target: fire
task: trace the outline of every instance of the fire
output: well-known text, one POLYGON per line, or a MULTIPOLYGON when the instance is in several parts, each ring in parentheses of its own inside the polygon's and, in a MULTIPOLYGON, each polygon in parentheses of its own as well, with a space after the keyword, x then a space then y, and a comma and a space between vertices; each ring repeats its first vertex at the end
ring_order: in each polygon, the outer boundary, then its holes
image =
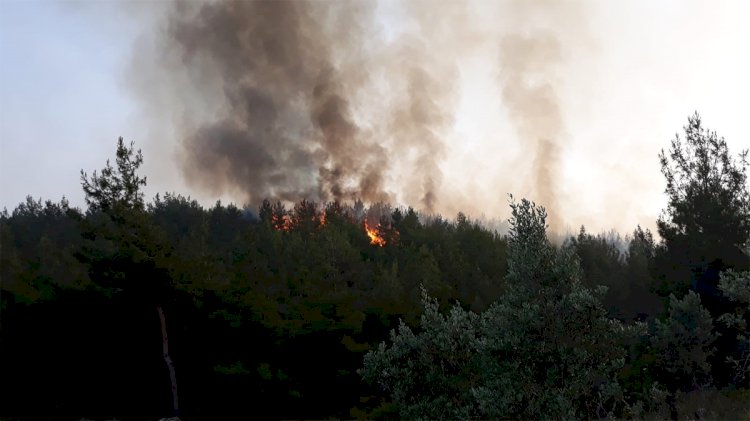
POLYGON ((385 239, 379 234, 380 224, 379 224, 373 229, 370 228, 368 224, 366 218, 364 222, 364 227, 367 234, 370 239, 370 244, 375 245, 379 245, 377 246, 383 247, 386 243, 385 239))
MULTIPOLYGON (((299 219, 294 217, 286 214, 281 216, 273 214, 271 224, 274 229, 278 231, 291 231, 297 228, 300 224, 299 219)), ((312 217, 313 224, 318 221, 320 227, 325 227, 327 223, 325 211, 317 215, 312 217)))
POLYGON ((280 219, 276 214, 272 218, 272 224, 274 229, 278 230, 289 231, 292 229, 293 223, 291 219, 288 215, 283 215, 280 219))
MULTIPOLYGON (((270 225, 274 230, 286 232, 296 231, 302 229, 307 233, 312 227, 323 231, 331 223, 325 210, 321 211, 317 211, 314 207, 303 208, 304 202, 298 210, 297 206, 293 212, 287 212, 280 206, 280 210, 275 209, 271 217, 270 225)), ((399 232, 388 223, 383 224, 379 223, 371 228, 366 217, 363 222, 365 232, 370 240, 370 244, 383 247, 390 242, 398 243, 399 232)), ((344 219, 356 224, 356 219, 352 218, 347 212, 342 215, 344 219)))

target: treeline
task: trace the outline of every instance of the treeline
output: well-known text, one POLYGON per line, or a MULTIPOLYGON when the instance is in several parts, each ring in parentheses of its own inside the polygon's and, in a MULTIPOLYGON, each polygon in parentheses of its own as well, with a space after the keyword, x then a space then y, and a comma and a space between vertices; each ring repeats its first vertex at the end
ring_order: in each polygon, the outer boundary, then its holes
POLYGON ((209 209, 184 196, 169 194, 146 203, 141 192, 146 180, 136 173, 144 157, 119 139, 115 164, 81 178, 88 209, 30 199, 0 216, 0 275, 2 282, 0 417, 11 419, 157 419, 178 411, 182 419, 273 418, 461 419, 468 418, 733 418, 750 416, 750 344, 749 339, 750 259, 742 250, 750 238, 750 201, 746 173, 746 154, 733 159, 722 139, 703 128, 697 114, 689 119, 684 140, 676 138, 661 159, 670 203, 658 221, 659 239, 637 226, 624 249, 603 236, 582 231, 556 247, 547 238, 544 210, 525 200, 511 202, 510 232, 503 236, 460 214, 452 220, 382 204, 299 202, 290 208, 266 200, 257 210, 218 203, 209 209))

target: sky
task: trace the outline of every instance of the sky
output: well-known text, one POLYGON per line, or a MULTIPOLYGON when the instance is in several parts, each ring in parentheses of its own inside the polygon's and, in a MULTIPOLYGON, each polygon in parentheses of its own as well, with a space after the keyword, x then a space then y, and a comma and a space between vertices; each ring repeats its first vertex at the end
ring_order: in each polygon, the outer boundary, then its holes
MULTIPOLYGON (((564 47, 554 70, 554 86, 562 113, 559 170, 554 176, 558 201, 551 210, 569 230, 585 224, 590 231, 616 230, 627 234, 638 224, 652 229, 666 201, 657 155, 682 128, 691 114, 698 110, 706 126, 725 138, 733 154, 750 147, 750 128, 745 121, 750 113, 750 57, 748 53, 750 2, 742 1, 608 1, 558 2, 566 12, 578 9, 584 18, 558 19, 557 13, 531 13, 530 23, 511 22, 492 2, 472 2, 473 24, 491 34, 504 24, 522 34, 528 31, 553 31, 564 47), (559 29, 567 22, 576 27, 559 29)), ((92 172, 113 156, 117 136, 134 141, 144 153, 149 198, 158 192, 173 191, 197 198, 202 204, 242 199, 231 192, 200 188, 187 179, 179 158, 179 137, 165 118, 153 112, 153 104, 132 85, 141 64, 154 31, 159 31, 164 2, 139 2, 137 8, 117 2, 91 1, 65 2, 4 0, 0 4, 0 206, 11 210, 27 196, 57 201, 64 195, 76 206, 84 206, 79 170, 92 172)), ((526 151, 508 98, 498 90, 498 57, 493 47, 473 46, 459 61, 453 125, 445 136, 446 146, 438 165, 442 176, 439 195, 450 198, 435 209, 451 218, 459 209, 476 216, 507 218, 508 192, 520 197, 529 194, 530 166, 518 164, 526 151)), ((392 2, 384 2, 380 10, 385 38, 399 31, 401 17, 392 2)), ((409 174, 410 168, 395 165, 386 182, 396 184, 409 174)), ((407 202, 408 195, 395 195, 398 202, 407 202)))

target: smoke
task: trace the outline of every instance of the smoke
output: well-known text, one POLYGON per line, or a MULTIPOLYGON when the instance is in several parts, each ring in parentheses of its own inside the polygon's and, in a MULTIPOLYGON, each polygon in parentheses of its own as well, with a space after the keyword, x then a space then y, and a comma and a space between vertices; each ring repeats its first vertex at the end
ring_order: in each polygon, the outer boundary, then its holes
POLYGON ((563 46, 566 36, 568 43, 585 41, 585 19, 579 4, 572 2, 565 3, 546 0, 511 3, 509 10, 514 19, 528 23, 524 27, 512 29, 504 34, 500 43, 500 84, 502 97, 525 150, 524 158, 531 158, 531 196, 551 210, 548 223, 553 230, 563 229, 561 215, 564 211, 560 198, 562 173, 561 151, 570 143, 566 131, 559 90, 561 83, 559 79, 566 61, 563 46), (533 28, 534 24, 550 19, 555 19, 558 24, 533 28))
MULTIPOLYGON (((501 54, 502 72, 501 76, 502 96, 510 112, 512 120, 533 161, 532 168, 533 192, 536 199, 555 211, 559 209, 557 197, 558 186, 554 183, 560 171, 560 149, 563 138, 563 121, 557 95, 548 78, 554 74, 555 66, 560 62, 559 45, 553 36, 531 36, 512 34, 504 37, 501 43, 501 54)), ((559 226, 559 218, 552 216, 559 214, 551 213, 550 226, 559 226)))
MULTIPOLYGON (((170 13, 164 48, 177 50, 182 54, 181 67, 172 71, 184 71, 194 83, 217 87, 220 100, 224 105, 213 119, 184 134, 182 145, 184 153, 183 171, 189 180, 214 189, 242 191, 247 202, 256 202, 266 197, 294 200, 306 197, 322 199, 342 199, 356 191, 371 201, 385 195, 381 174, 377 169, 385 154, 375 145, 367 144, 360 128, 353 119, 346 86, 345 70, 337 65, 338 52, 319 21, 329 17, 311 3, 284 1, 274 2, 235 1, 200 4, 196 12, 177 2, 170 13)), ((348 35, 356 41, 361 35, 356 10, 338 10, 340 21, 352 21, 348 35)))
MULTIPOLYGON (((543 1, 504 3, 499 6, 500 24, 488 24, 484 11, 495 6, 484 3, 435 2, 222 1, 169 3, 162 17, 156 20, 147 43, 153 54, 137 53, 133 86, 152 114, 152 124, 169 125, 178 145, 176 154, 183 177, 191 187, 216 195, 226 194, 254 205, 266 198, 285 200, 351 200, 359 198, 369 202, 402 202, 432 213, 463 206, 448 202, 452 196, 444 187, 443 163, 452 159, 450 143, 462 141, 451 137, 460 91, 458 82, 462 61, 479 53, 499 57, 497 84, 507 116, 514 126, 523 152, 514 169, 530 168, 522 194, 551 207, 553 217, 559 204, 560 152, 565 146, 565 127, 557 85, 562 66, 566 63, 560 31, 548 29, 561 15, 572 16, 564 7, 543 1), (542 30, 528 30, 542 21, 542 30)), ((467 168, 462 177, 493 173, 493 168, 467 168)), ((550 225, 559 226, 559 220, 551 218, 550 225)))
MULTIPOLYGON (((382 40, 383 25, 377 21, 377 4, 360 2, 234 1, 170 4, 163 19, 157 20, 155 60, 138 59, 138 71, 148 74, 135 83, 144 102, 161 104, 172 112, 181 170, 189 185, 216 194, 229 193, 248 203, 257 203, 265 197, 293 201, 303 198, 319 200, 352 200, 358 197, 371 202, 401 199, 420 203, 424 209, 434 210, 442 177, 438 163, 443 153, 442 133, 450 128, 454 64, 439 60, 434 41, 447 35, 447 28, 424 30, 423 20, 415 19, 417 28, 389 43, 382 40), (387 182, 396 163, 412 165, 407 188, 398 190, 398 198, 387 182), (156 83, 160 88, 154 92, 146 86, 156 83)), ((414 3, 411 8, 414 17, 425 4, 414 3)))

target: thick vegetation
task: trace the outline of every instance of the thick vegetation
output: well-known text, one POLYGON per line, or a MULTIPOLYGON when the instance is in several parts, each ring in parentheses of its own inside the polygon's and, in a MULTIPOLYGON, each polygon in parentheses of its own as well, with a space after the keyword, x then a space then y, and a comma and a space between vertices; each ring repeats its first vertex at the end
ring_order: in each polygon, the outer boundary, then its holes
POLYGON ((559 245, 550 243, 546 230, 547 211, 531 202, 511 199, 510 232, 503 236, 459 214, 453 221, 383 204, 299 202, 290 208, 266 200, 257 210, 220 204, 207 209, 188 198, 170 193, 146 203, 141 190, 146 181, 137 171, 144 157, 119 139, 115 162, 96 174, 81 173, 88 209, 31 198, 0 217, 0 275, 2 282, 0 417, 15 419, 154 419, 177 412, 183 419, 264 418, 365 418, 374 419, 725 418, 750 417, 750 257, 750 211, 745 154, 734 160, 722 139, 704 129, 697 114, 689 119, 684 141, 678 137, 660 157, 670 202, 658 222, 659 240, 638 226, 625 240, 582 232, 559 245))

